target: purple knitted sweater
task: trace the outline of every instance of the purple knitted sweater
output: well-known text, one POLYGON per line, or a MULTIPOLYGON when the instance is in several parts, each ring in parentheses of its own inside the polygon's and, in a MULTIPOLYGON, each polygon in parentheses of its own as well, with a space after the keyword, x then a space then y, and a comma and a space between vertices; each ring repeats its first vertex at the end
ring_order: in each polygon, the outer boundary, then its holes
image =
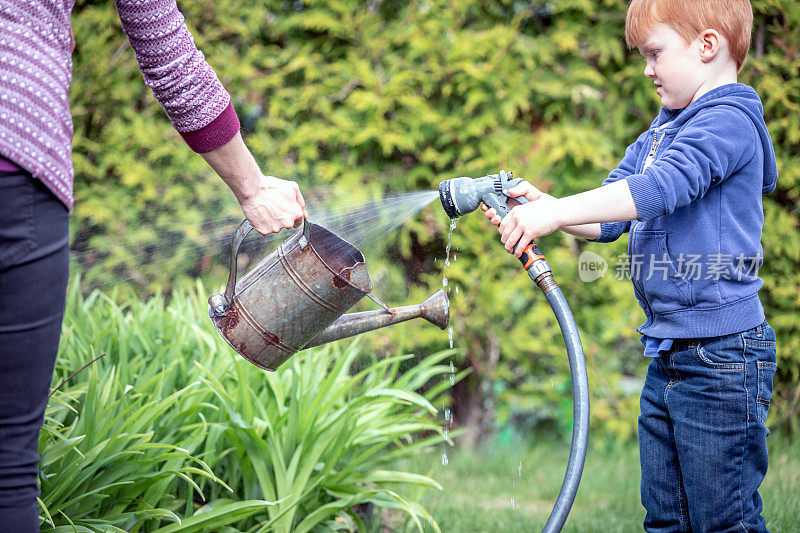
MULTIPOLYGON (((70 15, 75 0, 1 0, 0 5, 0 166, 5 158, 40 179, 71 209, 73 202, 73 171, 71 152, 73 130, 68 95, 72 74, 70 15)), ((172 124, 195 152, 204 153, 226 144, 239 130, 239 121, 232 107, 230 97, 196 45, 174 0, 115 0, 116 8, 147 84, 164 108, 172 124)))

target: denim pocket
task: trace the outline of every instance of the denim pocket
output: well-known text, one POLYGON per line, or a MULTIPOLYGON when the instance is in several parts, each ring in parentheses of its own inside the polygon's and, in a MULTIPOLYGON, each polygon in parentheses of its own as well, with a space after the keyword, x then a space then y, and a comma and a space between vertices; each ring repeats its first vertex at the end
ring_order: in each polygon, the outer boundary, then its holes
MULTIPOLYGON (((747 346, 754 349, 765 348, 769 350, 770 348, 774 350, 776 345, 776 338, 774 330, 765 321, 760 325, 744 332, 743 333, 743 337, 747 346)), ((769 358, 767 353, 767 359, 758 359, 775 362, 775 358, 769 358)))
POLYGON ((652 311, 663 313, 694 305, 691 282, 679 273, 668 251, 667 236, 664 231, 652 230, 639 230, 634 232, 633 237, 634 241, 632 245, 631 268, 635 283, 639 285, 652 311))
POLYGON ((758 419, 761 423, 765 423, 768 414, 773 388, 773 381, 777 368, 777 364, 772 362, 762 361, 757 361, 757 383, 758 389, 756 401, 757 405, 757 415, 758 419))
POLYGON ((761 325, 741 333, 748 351, 748 359, 752 358, 756 361, 757 379, 756 412, 757 418, 762 424, 766 422, 772 395, 774 377, 777 369, 776 356, 776 338, 774 330, 764 321, 761 325))
POLYGON ((35 235, 33 205, 34 198, 32 177, 25 173, 0 176, 0 270, 11 266, 33 248, 35 244, 35 235))
POLYGON ((702 341, 696 346, 695 351, 698 358, 704 366, 714 369, 721 370, 733 370, 740 371, 744 370, 745 364, 745 342, 741 333, 734 334, 716 337, 702 341))

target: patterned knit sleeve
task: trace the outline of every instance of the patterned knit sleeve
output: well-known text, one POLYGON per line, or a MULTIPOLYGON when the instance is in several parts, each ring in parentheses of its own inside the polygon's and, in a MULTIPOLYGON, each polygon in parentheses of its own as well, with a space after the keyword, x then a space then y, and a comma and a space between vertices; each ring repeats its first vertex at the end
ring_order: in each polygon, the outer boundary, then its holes
POLYGON ((154 95, 162 105, 175 129, 179 132, 194 151, 204 153, 216 149, 231 140, 239 130, 239 122, 231 103, 231 98, 197 47, 174 0, 114 0, 125 33, 133 49, 146 85, 152 89, 154 95))

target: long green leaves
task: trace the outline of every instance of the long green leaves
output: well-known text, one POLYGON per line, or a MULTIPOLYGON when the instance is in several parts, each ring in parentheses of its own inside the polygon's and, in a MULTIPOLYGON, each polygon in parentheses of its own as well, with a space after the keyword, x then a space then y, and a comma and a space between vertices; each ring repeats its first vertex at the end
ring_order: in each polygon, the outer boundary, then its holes
POLYGON ((414 486, 440 490, 442 486, 427 476, 394 470, 397 459, 432 450, 445 439, 434 405, 441 390, 431 386, 424 396, 415 391, 441 380, 450 370, 440 363, 450 352, 437 353, 409 367, 407 355, 381 359, 366 356, 357 344, 330 346, 298 353, 276 373, 262 371, 234 354, 205 317, 204 290, 174 296, 167 307, 161 298, 115 304, 116 297, 95 293, 83 300, 75 284, 71 290, 54 384, 59 382, 101 351, 109 354, 69 380, 51 399, 40 438, 41 470, 41 521, 44 529, 79 531, 303 531, 366 526, 364 511, 368 506, 398 510, 420 529, 428 513, 404 493, 414 486), (360 370, 351 373, 357 359, 360 370))

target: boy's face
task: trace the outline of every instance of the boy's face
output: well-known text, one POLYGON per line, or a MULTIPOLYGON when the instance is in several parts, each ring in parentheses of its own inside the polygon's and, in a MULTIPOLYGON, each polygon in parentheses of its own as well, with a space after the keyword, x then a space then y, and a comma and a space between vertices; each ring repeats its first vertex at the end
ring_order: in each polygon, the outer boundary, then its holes
POLYGON ((681 36, 667 24, 658 23, 648 34, 644 42, 638 45, 639 50, 646 59, 645 76, 652 79, 656 88, 656 92, 661 98, 662 106, 671 109, 677 109, 685 107, 693 101, 696 93, 703 83, 703 64, 697 43, 691 43, 687 45, 681 36))

